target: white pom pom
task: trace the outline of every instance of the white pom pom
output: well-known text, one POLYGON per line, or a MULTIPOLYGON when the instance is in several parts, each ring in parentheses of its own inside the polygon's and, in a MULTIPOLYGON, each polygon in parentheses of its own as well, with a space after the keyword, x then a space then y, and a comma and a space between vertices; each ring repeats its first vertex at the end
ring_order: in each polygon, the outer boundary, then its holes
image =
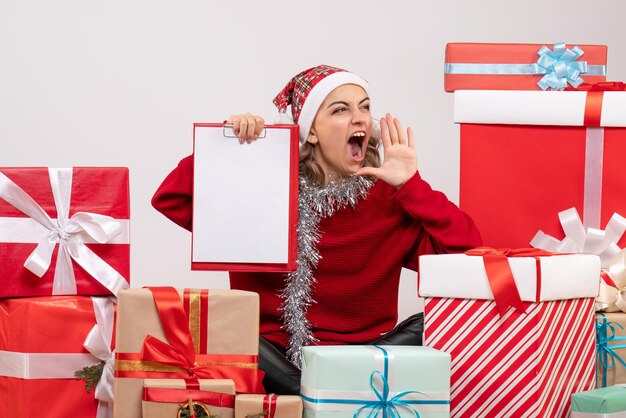
POLYGON ((275 124, 294 124, 294 122, 291 116, 292 115, 287 114, 287 112, 279 112, 275 118, 274 121, 275 124))

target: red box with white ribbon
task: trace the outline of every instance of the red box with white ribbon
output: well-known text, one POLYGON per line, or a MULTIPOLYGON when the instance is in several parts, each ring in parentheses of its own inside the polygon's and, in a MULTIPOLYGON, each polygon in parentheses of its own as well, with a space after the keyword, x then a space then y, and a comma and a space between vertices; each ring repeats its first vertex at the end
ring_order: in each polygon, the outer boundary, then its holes
MULTIPOLYGON (((506 91, 456 91, 455 96, 455 122, 461 124, 460 207, 474 219, 486 245, 497 247, 527 247, 539 229, 559 239, 565 236, 557 214, 573 207, 582 215, 584 227, 596 229, 604 228, 615 213, 626 215, 626 178, 623 167, 623 157, 626 153, 626 91, 566 91, 562 92, 506 91)), ((609 238, 605 247, 615 244, 622 248, 626 243, 626 235, 609 238)), ((624 88, 617 83, 612 88, 624 88)))
POLYGON ((595 337, 594 298, 597 294, 600 274, 600 259, 594 255, 571 255, 531 256, 537 250, 499 251, 481 249, 473 255, 460 254, 427 256, 420 257, 419 292, 425 299, 424 345, 449 353, 452 357, 451 372, 451 417, 498 416, 505 410, 512 416, 567 417, 572 393, 592 389, 595 384, 595 337))
POLYGON ((103 297, 65 296, 47 296, 47 297, 0 299, 0 418, 44 416, 48 418, 87 417, 107 418, 112 410, 113 392, 113 367, 112 338, 114 323, 114 304, 110 298, 103 297), (74 373, 85 367, 96 365, 105 362, 104 373, 94 392, 87 393, 85 382, 76 378, 74 373))
POLYGON ((129 232, 129 189, 127 168, 77 168, 0 168, 0 276, 2 280, 0 297, 15 297, 69 294, 92 295, 116 294, 121 289, 129 287, 129 267, 130 255, 129 232))

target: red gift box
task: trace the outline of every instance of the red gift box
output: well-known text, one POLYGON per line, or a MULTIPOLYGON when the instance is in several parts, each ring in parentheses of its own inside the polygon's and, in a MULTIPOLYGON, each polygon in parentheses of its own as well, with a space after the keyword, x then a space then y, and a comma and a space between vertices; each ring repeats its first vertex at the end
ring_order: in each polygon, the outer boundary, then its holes
POLYGON ((9 418, 17 416, 45 416, 49 418, 86 417, 106 417, 106 412, 110 407, 111 398, 100 407, 94 396, 98 393, 101 398, 106 397, 105 392, 112 394, 112 387, 98 387, 95 393, 87 393, 84 381, 75 378, 74 373, 84 367, 108 361, 109 377, 102 380, 111 383, 113 363, 110 344, 112 339, 114 310, 112 301, 107 298, 92 298, 80 296, 47 296, 49 297, 0 299, 0 406, 0 418, 9 418), (85 343, 95 355, 85 348, 85 343))
POLYGON ((420 295, 425 297, 424 314, 424 345, 451 354, 451 417, 497 417, 507 410, 507 416, 564 418, 568 416, 571 393, 592 389, 595 384, 595 336, 594 297, 597 293, 600 271, 600 257, 587 254, 515 257, 504 260, 519 295, 520 305, 502 311, 494 288, 502 284, 503 274, 492 275, 494 266, 487 267, 508 251, 469 251, 468 253, 487 253, 483 257, 458 254, 420 257, 420 295))
POLYGON ((607 47, 603 45, 568 45, 560 44, 550 45, 534 44, 450 43, 446 45, 445 60, 444 86, 446 93, 458 90, 536 90, 548 88, 550 81, 559 80, 570 85, 582 82, 590 83, 605 82, 607 47), (548 75, 545 85, 540 81, 548 75))
POLYGON ((102 295, 116 293, 122 288, 128 287, 130 253, 129 238, 129 201, 128 168, 84 168, 62 169, 34 168, 0 168, 0 275, 4 284, 0 288, 0 297, 37 296, 58 294, 102 295))
MULTIPOLYGON (((527 247, 539 229, 561 239, 564 235, 558 216, 559 212, 574 207, 583 217, 585 226, 598 229, 605 226, 615 212, 626 216, 626 177, 623 173, 622 157, 626 152, 626 92, 606 91, 594 111, 593 101, 587 100, 591 94, 583 91, 549 92, 511 91, 460 91, 455 93, 455 122, 461 122, 460 207, 472 217, 480 231, 485 245, 496 247, 527 247)), ((622 248, 626 243, 625 236, 617 244, 622 248)))

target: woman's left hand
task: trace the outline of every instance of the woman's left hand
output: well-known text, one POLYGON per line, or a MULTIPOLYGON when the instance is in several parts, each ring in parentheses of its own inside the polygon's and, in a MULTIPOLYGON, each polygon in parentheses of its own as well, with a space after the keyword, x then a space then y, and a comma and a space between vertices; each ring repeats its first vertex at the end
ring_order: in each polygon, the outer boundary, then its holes
POLYGON ((361 175, 374 176, 397 188, 401 186, 414 175, 417 170, 417 158, 415 148, 413 131, 408 127, 406 135, 399 119, 392 117, 389 113, 385 117, 380 120, 381 138, 384 149, 384 161, 380 167, 363 167, 354 174, 361 175))

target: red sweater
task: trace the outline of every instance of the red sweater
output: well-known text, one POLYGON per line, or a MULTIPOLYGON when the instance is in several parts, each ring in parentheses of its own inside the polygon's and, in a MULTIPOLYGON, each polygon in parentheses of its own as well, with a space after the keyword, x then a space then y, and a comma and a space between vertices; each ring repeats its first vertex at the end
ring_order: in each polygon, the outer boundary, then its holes
MULTIPOLYGON (((391 330, 397 322, 398 290, 401 267, 417 270, 418 256, 425 254, 459 252, 481 245, 481 238, 472 220, 440 192, 433 190, 417 173, 398 190, 380 180, 371 188, 367 196, 353 208, 349 206, 339 210, 332 216, 321 220, 319 230, 321 237, 318 247, 321 258, 313 275, 317 281, 311 295, 317 303, 309 307, 307 316, 312 325, 313 335, 323 344, 357 344, 370 341, 391 330)), ((230 272, 231 288, 257 292, 260 296, 260 334, 271 341, 286 347, 288 336, 282 328, 281 313, 278 309, 282 302, 277 293, 284 287, 285 273, 244 273, 230 272)), ((166 178, 156 192, 152 201, 153 206, 178 225, 190 230, 192 225, 192 196, 193 156, 187 156, 166 178)))

